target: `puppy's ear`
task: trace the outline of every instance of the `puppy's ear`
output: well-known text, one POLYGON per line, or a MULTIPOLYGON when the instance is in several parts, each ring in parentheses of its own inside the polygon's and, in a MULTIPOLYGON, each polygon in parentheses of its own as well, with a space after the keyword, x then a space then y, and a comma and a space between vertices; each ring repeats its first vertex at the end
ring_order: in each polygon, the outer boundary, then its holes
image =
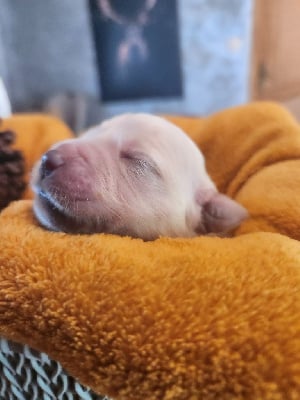
POLYGON ((216 192, 209 200, 202 205, 201 210, 201 218, 200 222, 197 227, 196 232, 200 234, 209 234, 207 233, 223 234, 239 226, 242 221, 248 217, 248 213, 246 209, 235 201, 231 199, 227 196, 216 192))

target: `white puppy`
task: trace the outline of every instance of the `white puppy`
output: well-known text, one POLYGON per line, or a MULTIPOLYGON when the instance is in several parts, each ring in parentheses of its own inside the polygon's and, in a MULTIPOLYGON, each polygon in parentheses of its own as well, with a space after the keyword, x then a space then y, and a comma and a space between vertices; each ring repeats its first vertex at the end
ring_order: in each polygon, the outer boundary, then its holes
POLYGON ((125 114, 113 118, 89 130, 77 139, 66 140, 55 145, 44 155, 33 171, 32 186, 35 192, 34 211, 41 224, 51 230, 72 233, 90 233, 103 232, 142 238, 150 241, 160 236, 173 236, 190 237, 207 233, 223 234, 239 225, 247 216, 246 210, 234 201, 219 193, 206 171, 204 159, 199 149, 183 131, 163 118, 146 114, 125 114))

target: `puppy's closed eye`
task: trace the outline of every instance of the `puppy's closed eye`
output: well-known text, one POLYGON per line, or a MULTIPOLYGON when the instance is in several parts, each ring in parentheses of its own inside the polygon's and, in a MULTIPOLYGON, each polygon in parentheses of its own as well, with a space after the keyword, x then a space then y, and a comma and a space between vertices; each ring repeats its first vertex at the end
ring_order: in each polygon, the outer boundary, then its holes
POLYGON ((159 169, 155 162, 149 158, 150 157, 145 154, 140 152, 126 151, 121 151, 120 154, 120 159, 124 160, 124 161, 127 165, 130 171, 134 173, 139 176, 143 175, 149 172, 157 176, 157 177, 161 177, 161 174, 159 169))

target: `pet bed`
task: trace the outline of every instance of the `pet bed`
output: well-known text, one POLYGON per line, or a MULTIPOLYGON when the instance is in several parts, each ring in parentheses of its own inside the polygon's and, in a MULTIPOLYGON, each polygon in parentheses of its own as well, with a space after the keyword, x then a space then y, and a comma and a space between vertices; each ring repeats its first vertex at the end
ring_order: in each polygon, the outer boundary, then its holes
MULTIPOLYGON (((300 207, 300 127, 287 111, 272 103, 256 103, 224 111, 205 119, 174 117, 168 118, 184 129, 200 147, 206 156, 208 171, 220 190, 243 204, 252 215, 234 233, 234 238, 199 237, 191 239, 161 238, 152 242, 104 234, 88 235, 70 235, 50 232, 39 227, 33 215, 29 189, 24 195, 27 199, 11 203, 0 215, 0 334, 6 339, 25 345, 22 350, 25 357, 28 346, 59 362, 68 374, 97 393, 107 395, 117 400, 258 399, 298 399, 300 395, 300 207)), ((4 121, 1 129, 11 129, 17 133, 16 147, 23 152, 25 163, 25 180, 32 164, 51 143, 72 135, 63 124, 46 117, 30 116, 15 116, 4 121)), ((7 361, 2 352, 2 364, 7 361)))

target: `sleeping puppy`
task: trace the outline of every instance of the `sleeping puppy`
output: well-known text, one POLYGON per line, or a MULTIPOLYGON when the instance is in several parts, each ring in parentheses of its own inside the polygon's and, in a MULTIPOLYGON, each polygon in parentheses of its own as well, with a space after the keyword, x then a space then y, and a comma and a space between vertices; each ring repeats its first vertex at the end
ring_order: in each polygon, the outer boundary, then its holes
POLYGON ((87 131, 80 137, 55 144, 41 159, 34 168, 32 178, 32 186, 35 193, 34 212, 41 224, 50 230, 71 233, 97 233, 102 232, 137 237, 147 240, 152 240, 160 236, 181 237, 191 237, 204 234, 223 234, 238 226, 247 216, 246 210, 240 205, 226 196, 219 193, 206 171, 203 155, 198 148, 183 131, 163 118, 146 114, 125 114, 113 118, 87 131))

